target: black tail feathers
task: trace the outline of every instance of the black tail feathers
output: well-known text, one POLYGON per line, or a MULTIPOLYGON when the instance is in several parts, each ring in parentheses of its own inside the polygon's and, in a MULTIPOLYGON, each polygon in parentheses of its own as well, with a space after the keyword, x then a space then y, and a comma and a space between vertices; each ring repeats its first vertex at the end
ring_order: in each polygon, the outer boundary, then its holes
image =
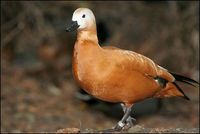
POLYGON ((173 82, 172 82, 176 87, 183 95, 183 98, 187 100, 191 100, 190 99, 183 91, 178 85, 177 83, 173 82))
MULTIPOLYGON (((175 78, 177 82, 178 81, 194 86, 195 88, 197 84, 199 87, 199 83, 196 81, 190 78, 177 74, 170 72, 175 78)), ((177 83, 173 82, 173 83, 177 88, 184 96, 183 97, 188 100, 190 100, 188 96, 186 96, 186 95, 183 91, 178 85, 177 83)))
POLYGON ((193 86, 196 87, 196 85, 200 85, 198 84, 200 83, 190 78, 177 74, 170 72, 175 78, 176 80, 182 82, 193 86))

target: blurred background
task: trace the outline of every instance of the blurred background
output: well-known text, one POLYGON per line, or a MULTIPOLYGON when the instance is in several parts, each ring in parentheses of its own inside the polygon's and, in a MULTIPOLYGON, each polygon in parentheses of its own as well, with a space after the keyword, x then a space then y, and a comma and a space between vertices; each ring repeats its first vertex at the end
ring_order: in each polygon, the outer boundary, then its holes
MULTIPOLYGON (((71 2, 67 1, 31 2, 22 1, 16 2, 1 2, 1 132, 54 132, 58 129, 62 128, 71 127, 101 129, 110 128, 115 125, 122 116, 122 111, 119 104, 113 104, 100 101, 88 95, 74 82, 71 70, 71 61, 73 48, 76 38, 76 32, 70 33, 65 32, 66 26, 71 20, 74 10, 80 7, 87 7, 93 10, 96 17, 99 41, 101 45, 110 45, 140 53, 152 59, 158 64, 166 68, 171 71, 184 75, 199 81, 199 1, 178 2, 174 1, 158 2, 139 1, 113 2, 71 2)), ((199 89, 182 84, 181 86, 185 92, 191 98, 190 102, 179 97, 175 98, 157 99, 150 99, 135 105, 132 115, 136 118, 139 125, 149 128, 197 128, 199 125, 199 89)))

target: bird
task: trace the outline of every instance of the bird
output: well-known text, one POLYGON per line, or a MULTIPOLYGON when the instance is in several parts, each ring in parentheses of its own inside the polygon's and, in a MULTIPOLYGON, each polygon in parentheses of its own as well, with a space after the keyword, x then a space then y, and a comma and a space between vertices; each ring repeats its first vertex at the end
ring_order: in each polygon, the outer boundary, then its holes
POLYGON ((190 78, 170 71, 158 65, 154 61, 147 57, 143 55, 130 50, 126 50, 119 48, 111 46, 107 46, 101 47, 99 44, 97 34, 96 20, 94 15, 91 9, 82 7, 75 10, 72 16, 72 20, 70 24, 65 28, 66 32, 77 31, 77 38, 75 42, 72 59, 72 70, 74 79, 79 86, 85 91, 89 94, 101 100, 113 103, 117 103, 121 104, 124 114, 121 120, 113 127, 105 132, 116 131, 125 131, 134 126, 135 119, 129 115, 130 114, 135 103, 142 101, 149 98, 160 98, 180 96, 187 100, 190 100, 177 83, 178 81, 194 86, 199 86, 199 82, 196 81, 190 78))

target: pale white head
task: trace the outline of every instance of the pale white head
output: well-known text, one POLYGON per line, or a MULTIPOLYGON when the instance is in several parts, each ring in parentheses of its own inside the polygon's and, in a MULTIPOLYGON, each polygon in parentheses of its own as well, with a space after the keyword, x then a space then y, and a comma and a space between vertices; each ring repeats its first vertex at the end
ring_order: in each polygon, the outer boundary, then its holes
POLYGON ((83 30, 87 29, 96 28, 96 24, 95 17, 93 13, 90 9, 86 8, 79 8, 75 10, 72 17, 72 22, 70 26, 65 30, 69 31, 73 31, 77 29, 79 30, 83 30))

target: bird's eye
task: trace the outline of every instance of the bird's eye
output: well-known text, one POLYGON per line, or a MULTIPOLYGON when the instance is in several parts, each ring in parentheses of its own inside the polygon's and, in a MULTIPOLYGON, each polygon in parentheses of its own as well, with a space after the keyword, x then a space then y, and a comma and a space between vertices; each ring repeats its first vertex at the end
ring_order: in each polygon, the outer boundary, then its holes
POLYGON ((85 14, 84 15, 83 13, 82 18, 85 18, 85 14))

